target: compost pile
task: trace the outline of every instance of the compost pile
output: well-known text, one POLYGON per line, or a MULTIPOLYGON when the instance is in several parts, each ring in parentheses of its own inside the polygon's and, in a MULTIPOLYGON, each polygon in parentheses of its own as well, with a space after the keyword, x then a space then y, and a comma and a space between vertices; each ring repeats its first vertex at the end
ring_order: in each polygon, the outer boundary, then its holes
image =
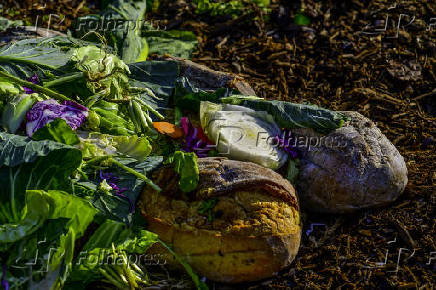
MULTIPOLYGON (((381 209, 367 209, 347 215, 302 212, 303 234, 298 255, 290 266, 273 279, 246 285, 252 288, 318 288, 343 286, 380 288, 401 287, 434 287, 435 264, 436 150, 435 56, 436 52, 434 24, 435 4, 405 1, 397 5, 383 1, 333 1, 292 3, 272 1, 268 7, 247 0, 230 6, 205 5, 210 1, 197 1, 193 4, 182 1, 159 1, 147 15, 155 24, 168 30, 177 29, 195 32, 199 49, 192 54, 192 60, 219 71, 236 73, 250 83, 258 97, 298 103, 308 102, 335 111, 357 111, 374 121, 397 148, 406 161, 409 181, 403 194, 395 203, 381 209), (380 21, 388 15, 390 19, 386 29, 380 21), (412 15, 408 19, 400 14, 412 15)), ((141 251, 158 238, 146 232, 131 232, 120 224, 134 218, 128 198, 123 197, 122 186, 157 186, 142 173, 149 173, 159 161, 140 162, 144 156, 164 153, 140 151, 152 140, 139 138, 132 140, 96 135, 79 135, 89 146, 87 164, 82 173, 101 167, 100 176, 89 176, 90 182, 80 182, 83 197, 94 189, 92 182, 99 184, 101 192, 92 198, 93 205, 102 211, 120 217, 119 222, 109 221, 103 222, 83 249, 111 247, 98 241, 109 234, 122 236, 117 248, 141 251), (98 159, 98 149, 92 147, 101 143, 114 145, 113 150, 129 155, 129 160, 110 156, 107 161, 98 159), (104 189, 118 192, 117 200, 104 195, 104 189), (117 176, 109 175, 115 166, 117 176), (105 180, 110 183, 105 187, 100 184, 105 180), (122 205, 114 206, 114 199, 122 205), (138 173, 130 172, 126 165, 138 173)), ((163 117, 155 109, 168 93, 164 83, 159 83, 158 93, 145 89, 153 79, 143 78, 139 72, 155 72, 175 82, 176 75, 169 75, 171 70, 162 68, 153 63, 129 66, 133 76, 128 87, 122 75, 126 68, 111 54, 118 74, 113 77, 119 86, 95 86, 94 78, 83 79, 77 89, 88 92, 87 106, 96 104, 96 118, 101 122, 89 124, 90 129, 121 136, 120 130, 148 133, 154 126, 149 118, 163 117), (131 125, 103 122, 116 116, 102 114, 118 109, 132 120, 131 125), (127 103, 116 97, 126 89, 138 96, 127 103), (148 113, 142 116, 141 109, 148 113)), ((61 174, 69 175, 79 164, 76 151, 68 146, 78 142, 63 121, 57 120, 38 130, 34 139, 58 138, 60 132, 66 147, 47 146, 52 155, 62 158, 57 152, 70 152, 68 158, 77 160, 61 174)), ((85 43, 59 43, 55 46, 77 49, 69 60, 75 73, 89 70, 83 55, 92 53, 98 59, 104 59, 109 51, 102 55, 85 43)), ((57 215, 43 217, 56 219, 69 230, 65 237, 75 231, 81 234, 95 214, 94 209, 78 201, 71 201, 73 205, 87 210, 82 227, 62 222, 77 217, 57 215)), ((48 193, 32 191, 27 198, 51 204, 61 203, 62 194, 57 192, 48 193)), ((82 3, 65 2, 61 7, 72 5, 74 14, 69 11, 59 11, 70 19, 85 14, 82 3)), ((193 127, 188 118, 182 118, 179 124, 188 136, 193 127)), ((64 100, 63 109, 78 112, 87 111, 64 100)), ((191 162, 188 153, 180 153, 183 157, 173 156, 170 162, 191 162)), ((161 59, 156 52, 163 52, 156 46, 150 45, 151 59, 161 59)), ((193 38, 187 33, 184 41, 177 44, 184 49, 193 38)), ((157 131, 172 135, 168 128, 156 124, 157 131)), ((22 161, 6 159, 10 166, 20 165, 22 161)), ((54 82, 52 87, 56 88, 56 78, 47 78, 42 83, 54 82)), ((14 145, 23 146, 25 141, 15 137, 14 145)), ((34 132, 28 122, 26 129, 28 137, 34 132)), ((79 279, 83 269, 73 269, 79 279)), ((64 244, 53 241, 62 252, 64 244)), ((49 91, 52 98, 64 98, 49 91)), ((60 83, 65 95, 71 93, 60 83)), ((51 265, 54 269, 60 261, 54 260, 51 265)), ((199 286, 200 282, 194 273, 193 280, 199 286)), ((87 267, 88 274, 96 269, 87 267)), ((28 79, 39 84, 42 80, 28 79)), ((33 22, 35 17, 29 16, 28 21, 33 22)), ((45 159, 40 155, 28 157, 45 159)), ((168 121, 177 121, 177 115, 168 121)), ((187 187, 191 180, 188 172, 187 187)), ((68 265, 62 271, 68 273, 68 265)), ((193 89, 185 84, 184 89, 193 89)), ((140 53, 134 58, 141 59, 140 53)))
POLYGON ((435 28, 428 28, 436 12, 435 3, 423 1, 401 1, 401 5, 388 1, 272 1, 270 13, 253 5, 238 17, 198 15, 194 6, 182 0, 169 4, 162 4, 160 16, 150 15, 153 19, 159 20, 169 28, 190 29, 199 36, 199 51, 194 53, 193 60, 221 71, 237 72, 249 82, 260 97, 298 102, 307 101, 333 110, 355 110, 372 119, 403 155, 407 163, 409 182, 403 195, 392 207, 365 211, 347 216, 307 214, 300 252, 290 270, 285 272, 282 277, 264 284, 274 288, 294 286, 314 288, 346 286, 366 287, 434 287, 435 263, 430 261, 436 246, 435 236, 436 152, 436 113, 435 76, 436 58, 435 28), (304 26, 296 25, 294 20, 301 10, 312 22, 304 26), (397 34, 399 14, 408 14, 411 18, 404 17, 397 34), (399 258, 399 248, 407 248, 409 252, 404 251, 399 258), (373 262, 387 263, 379 268, 373 262), (384 21, 388 15, 389 21, 385 30, 384 21), (396 239, 395 243, 387 243, 396 239))

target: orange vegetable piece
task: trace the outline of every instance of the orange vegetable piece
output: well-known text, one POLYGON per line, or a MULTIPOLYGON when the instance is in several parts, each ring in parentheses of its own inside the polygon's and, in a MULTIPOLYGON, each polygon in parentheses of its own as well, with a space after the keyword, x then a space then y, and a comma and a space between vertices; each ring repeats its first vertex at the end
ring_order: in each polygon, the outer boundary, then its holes
POLYGON ((175 125, 168 122, 153 122, 153 125, 154 127, 159 133, 167 135, 171 137, 172 138, 177 139, 183 137, 184 133, 183 130, 175 125))

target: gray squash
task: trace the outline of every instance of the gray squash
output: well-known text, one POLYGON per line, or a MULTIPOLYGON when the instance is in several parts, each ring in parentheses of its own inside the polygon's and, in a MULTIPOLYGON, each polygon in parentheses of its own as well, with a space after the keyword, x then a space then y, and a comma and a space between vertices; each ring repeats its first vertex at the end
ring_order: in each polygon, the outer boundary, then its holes
POLYGON ((344 126, 331 132, 326 136, 321 136, 308 129, 293 130, 292 133, 299 136, 300 140, 296 143, 298 148, 303 152, 300 165, 300 171, 297 182, 297 192, 304 207, 317 212, 344 213, 366 208, 385 205, 395 200, 403 191, 408 181, 406 164, 403 158, 395 147, 372 121, 356 112, 342 112, 351 118, 344 126))

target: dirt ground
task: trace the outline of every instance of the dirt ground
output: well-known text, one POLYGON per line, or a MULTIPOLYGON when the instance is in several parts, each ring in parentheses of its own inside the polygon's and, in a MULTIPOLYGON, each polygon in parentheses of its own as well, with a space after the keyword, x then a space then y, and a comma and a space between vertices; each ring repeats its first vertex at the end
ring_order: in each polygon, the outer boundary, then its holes
MULTIPOLYGON (((159 8, 147 16, 161 27, 194 31, 198 37, 199 47, 192 60, 218 70, 237 73, 249 82, 260 97, 297 102, 308 102, 336 110, 355 110, 376 122, 379 128, 396 146, 404 157, 409 171, 409 182, 403 195, 392 206, 364 211, 350 215, 322 215, 304 212, 304 232, 299 254, 290 267, 273 279, 239 287, 284 289, 289 287, 314 289, 335 288, 372 288, 381 289, 400 288, 435 289, 436 285, 436 37, 436 1, 331 1, 272 1, 269 12, 249 5, 240 17, 200 15, 196 14, 194 5, 186 0, 161 1, 159 8), (305 26, 293 24, 294 15, 302 9, 312 23, 305 26)), ((67 20, 53 28, 65 30, 76 16, 98 11, 98 5, 73 0, 69 1, 46 2, 45 9, 42 1, 17 1, 5 0, 3 6, 3 15, 17 19, 25 15, 28 23, 35 23, 36 15, 51 13, 63 14, 67 20), (10 10, 15 7, 12 17, 10 10)), ((227 288, 222 285, 212 285, 218 288, 227 288)))

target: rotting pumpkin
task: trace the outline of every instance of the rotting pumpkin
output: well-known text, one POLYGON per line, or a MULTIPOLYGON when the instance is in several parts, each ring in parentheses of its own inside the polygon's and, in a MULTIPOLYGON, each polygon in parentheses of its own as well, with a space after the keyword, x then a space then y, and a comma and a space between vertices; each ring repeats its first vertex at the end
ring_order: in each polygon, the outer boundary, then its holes
MULTIPOLYGON (((301 236, 301 224, 298 200, 292 185, 275 172, 253 163, 230 160, 223 158, 200 158, 198 162, 200 175, 200 181, 196 190, 188 194, 184 194, 177 188, 178 176, 170 166, 164 166, 153 173, 153 179, 163 190, 158 193, 149 187, 145 188, 138 202, 138 206, 147 222, 149 230, 158 234, 161 240, 171 245, 176 253, 183 257, 199 275, 218 282, 235 283, 259 280, 270 277, 290 264, 297 254, 301 236), (215 198, 214 206, 211 210, 212 220, 199 212, 201 204, 215 198)), ((166 250, 156 243, 149 251, 164 254, 166 250)), ((168 259, 169 264, 175 261, 168 259)))

